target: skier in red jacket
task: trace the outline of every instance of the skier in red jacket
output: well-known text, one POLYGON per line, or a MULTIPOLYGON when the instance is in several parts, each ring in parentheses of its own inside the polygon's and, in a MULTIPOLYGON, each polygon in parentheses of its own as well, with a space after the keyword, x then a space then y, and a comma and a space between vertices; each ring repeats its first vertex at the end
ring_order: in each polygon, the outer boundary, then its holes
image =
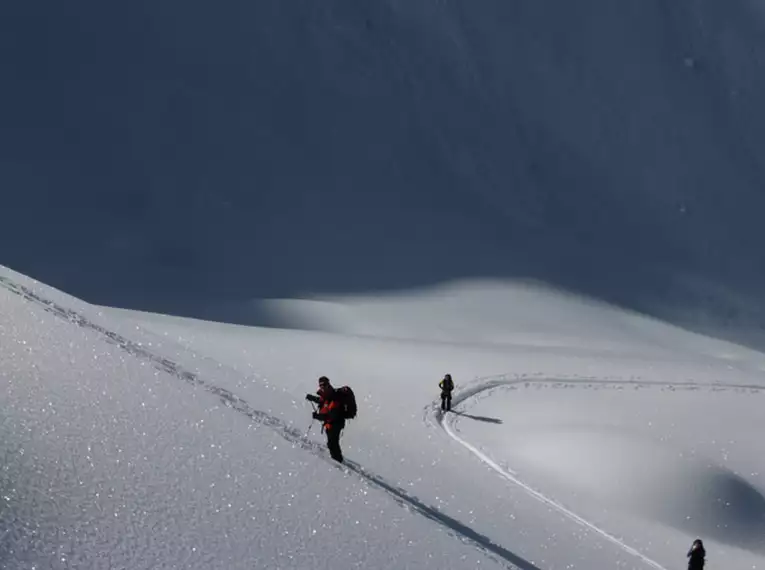
POLYGON ((345 421, 344 408, 338 396, 337 391, 331 384, 329 380, 326 376, 319 377, 319 388, 317 391, 317 395, 307 394, 305 399, 319 404, 319 410, 313 412, 313 418, 323 422, 323 430, 327 436, 327 447, 333 460, 340 462, 344 461, 339 441, 341 432, 345 426, 345 421))

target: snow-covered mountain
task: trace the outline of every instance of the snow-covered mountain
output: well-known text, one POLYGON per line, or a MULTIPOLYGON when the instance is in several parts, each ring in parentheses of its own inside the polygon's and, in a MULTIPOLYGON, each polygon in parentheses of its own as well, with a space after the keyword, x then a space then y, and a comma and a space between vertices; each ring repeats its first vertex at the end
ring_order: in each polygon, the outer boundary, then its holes
POLYGON ((348 302, 355 324, 381 309, 392 323, 410 322, 417 336, 399 338, 395 329, 367 329, 361 333, 260 329, 94 307, 5 269, 0 279, 1 458, 0 560, 6 568, 390 568, 672 568, 684 563, 685 550, 696 535, 705 539, 710 567, 759 567, 765 555, 765 471, 761 413, 765 355, 686 332, 606 306, 596 307, 548 291, 502 288, 507 301, 539 316, 533 332, 522 319, 505 319, 505 334, 485 337, 471 322, 502 306, 479 284, 466 284, 440 299, 452 306, 451 313, 435 300, 411 298, 348 302), (313 391, 320 373, 355 388, 360 411, 341 437, 347 463, 342 467, 330 460, 304 394, 313 391), (449 370, 458 384, 453 413, 439 412, 437 381, 449 370), (560 315, 578 315, 576 334, 558 327, 560 315), (460 340, 446 340, 456 330, 460 340))
POLYGON ((101 2, 7 3, 0 8, 0 125, 0 568, 183 568, 662 569, 680 567, 691 541, 700 536, 707 546, 708 569, 765 566, 765 450, 761 404, 765 389, 763 225, 765 58, 762 7, 756 2, 589 0, 582 2, 411 0, 200 2, 138 0, 120 7, 101 2), (354 388, 360 413, 343 432, 344 465, 331 461, 306 396, 322 374, 354 388), (437 383, 448 371, 457 383, 453 412, 440 411, 437 383))
POLYGON ((455 280, 479 278, 533 279, 733 339, 742 326, 760 331, 765 270, 761 255, 764 165, 765 38, 761 7, 755 2, 596 0, 577 3, 487 0, 473 6, 452 0, 276 1, 210 3, 178 0, 114 6, 96 2, 30 4, 18 1, 2 7, 0 34, 6 80, 0 94, 0 183, 4 189, 0 262, 95 303, 248 323, 281 325, 244 303, 254 299, 407 290, 455 280))

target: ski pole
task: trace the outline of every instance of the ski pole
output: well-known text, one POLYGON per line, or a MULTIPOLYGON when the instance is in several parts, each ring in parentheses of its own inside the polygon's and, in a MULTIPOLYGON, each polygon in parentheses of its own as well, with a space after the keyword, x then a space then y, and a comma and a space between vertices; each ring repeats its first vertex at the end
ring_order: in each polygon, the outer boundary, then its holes
MULTIPOLYGON (((309 425, 304 436, 305 437, 307 437, 314 424, 314 419, 312 415, 312 419, 309 425)), ((312 401, 312 403, 311 404, 314 412, 316 412, 317 411, 315 406, 312 401)))

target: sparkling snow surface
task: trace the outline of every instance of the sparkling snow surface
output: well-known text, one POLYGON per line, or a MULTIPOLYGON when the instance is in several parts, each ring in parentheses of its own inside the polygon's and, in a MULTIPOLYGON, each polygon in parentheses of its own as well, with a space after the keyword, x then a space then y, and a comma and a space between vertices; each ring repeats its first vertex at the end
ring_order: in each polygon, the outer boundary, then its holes
POLYGON ((684 551, 697 535, 706 541, 710 567, 763 567, 765 513, 761 402, 763 355, 669 327, 644 318, 527 285, 469 283, 399 298, 330 300, 346 318, 323 317, 331 332, 248 328, 94 307, 3 269, 0 296, 2 500, 2 563, 5 567, 202 568, 615 568, 673 568, 684 564, 684 551), (321 374, 355 388, 361 411, 341 438, 350 465, 340 469, 326 458, 318 424, 309 429, 311 407, 304 399, 321 374), (442 417, 436 405, 438 379, 449 370, 457 382, 454 412, 442 417))
POLYGON ((4 2, 0 16, 3 80, 0 97, 0 569, 364 569, 676 570, 693 539, 701 536, 708 549, 708 570, 765 569, 765 353, 765 223, 765 35, 763 1, 710 0, 480 0, 132 0, 128 2, 4 2), (342 467, 327 459, 324 437, 304 398, 321 374, 355 389, 360 411, 341 437, 348 462, 342 467), (437 383, 449 371, 457 383, 453 413, 440 414, 437 383))

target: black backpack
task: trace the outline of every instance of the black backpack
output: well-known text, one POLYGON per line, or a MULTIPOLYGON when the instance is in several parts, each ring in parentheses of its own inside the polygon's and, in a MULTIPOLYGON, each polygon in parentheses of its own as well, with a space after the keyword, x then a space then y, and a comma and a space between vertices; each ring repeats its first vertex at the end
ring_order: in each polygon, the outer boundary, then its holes
POLYGON ((352 390, 349 386, 342 386, 336 390, 337 400, 341 405, 344 419, 352 419, 357 417, 357 406, 355 396, 352 390))

